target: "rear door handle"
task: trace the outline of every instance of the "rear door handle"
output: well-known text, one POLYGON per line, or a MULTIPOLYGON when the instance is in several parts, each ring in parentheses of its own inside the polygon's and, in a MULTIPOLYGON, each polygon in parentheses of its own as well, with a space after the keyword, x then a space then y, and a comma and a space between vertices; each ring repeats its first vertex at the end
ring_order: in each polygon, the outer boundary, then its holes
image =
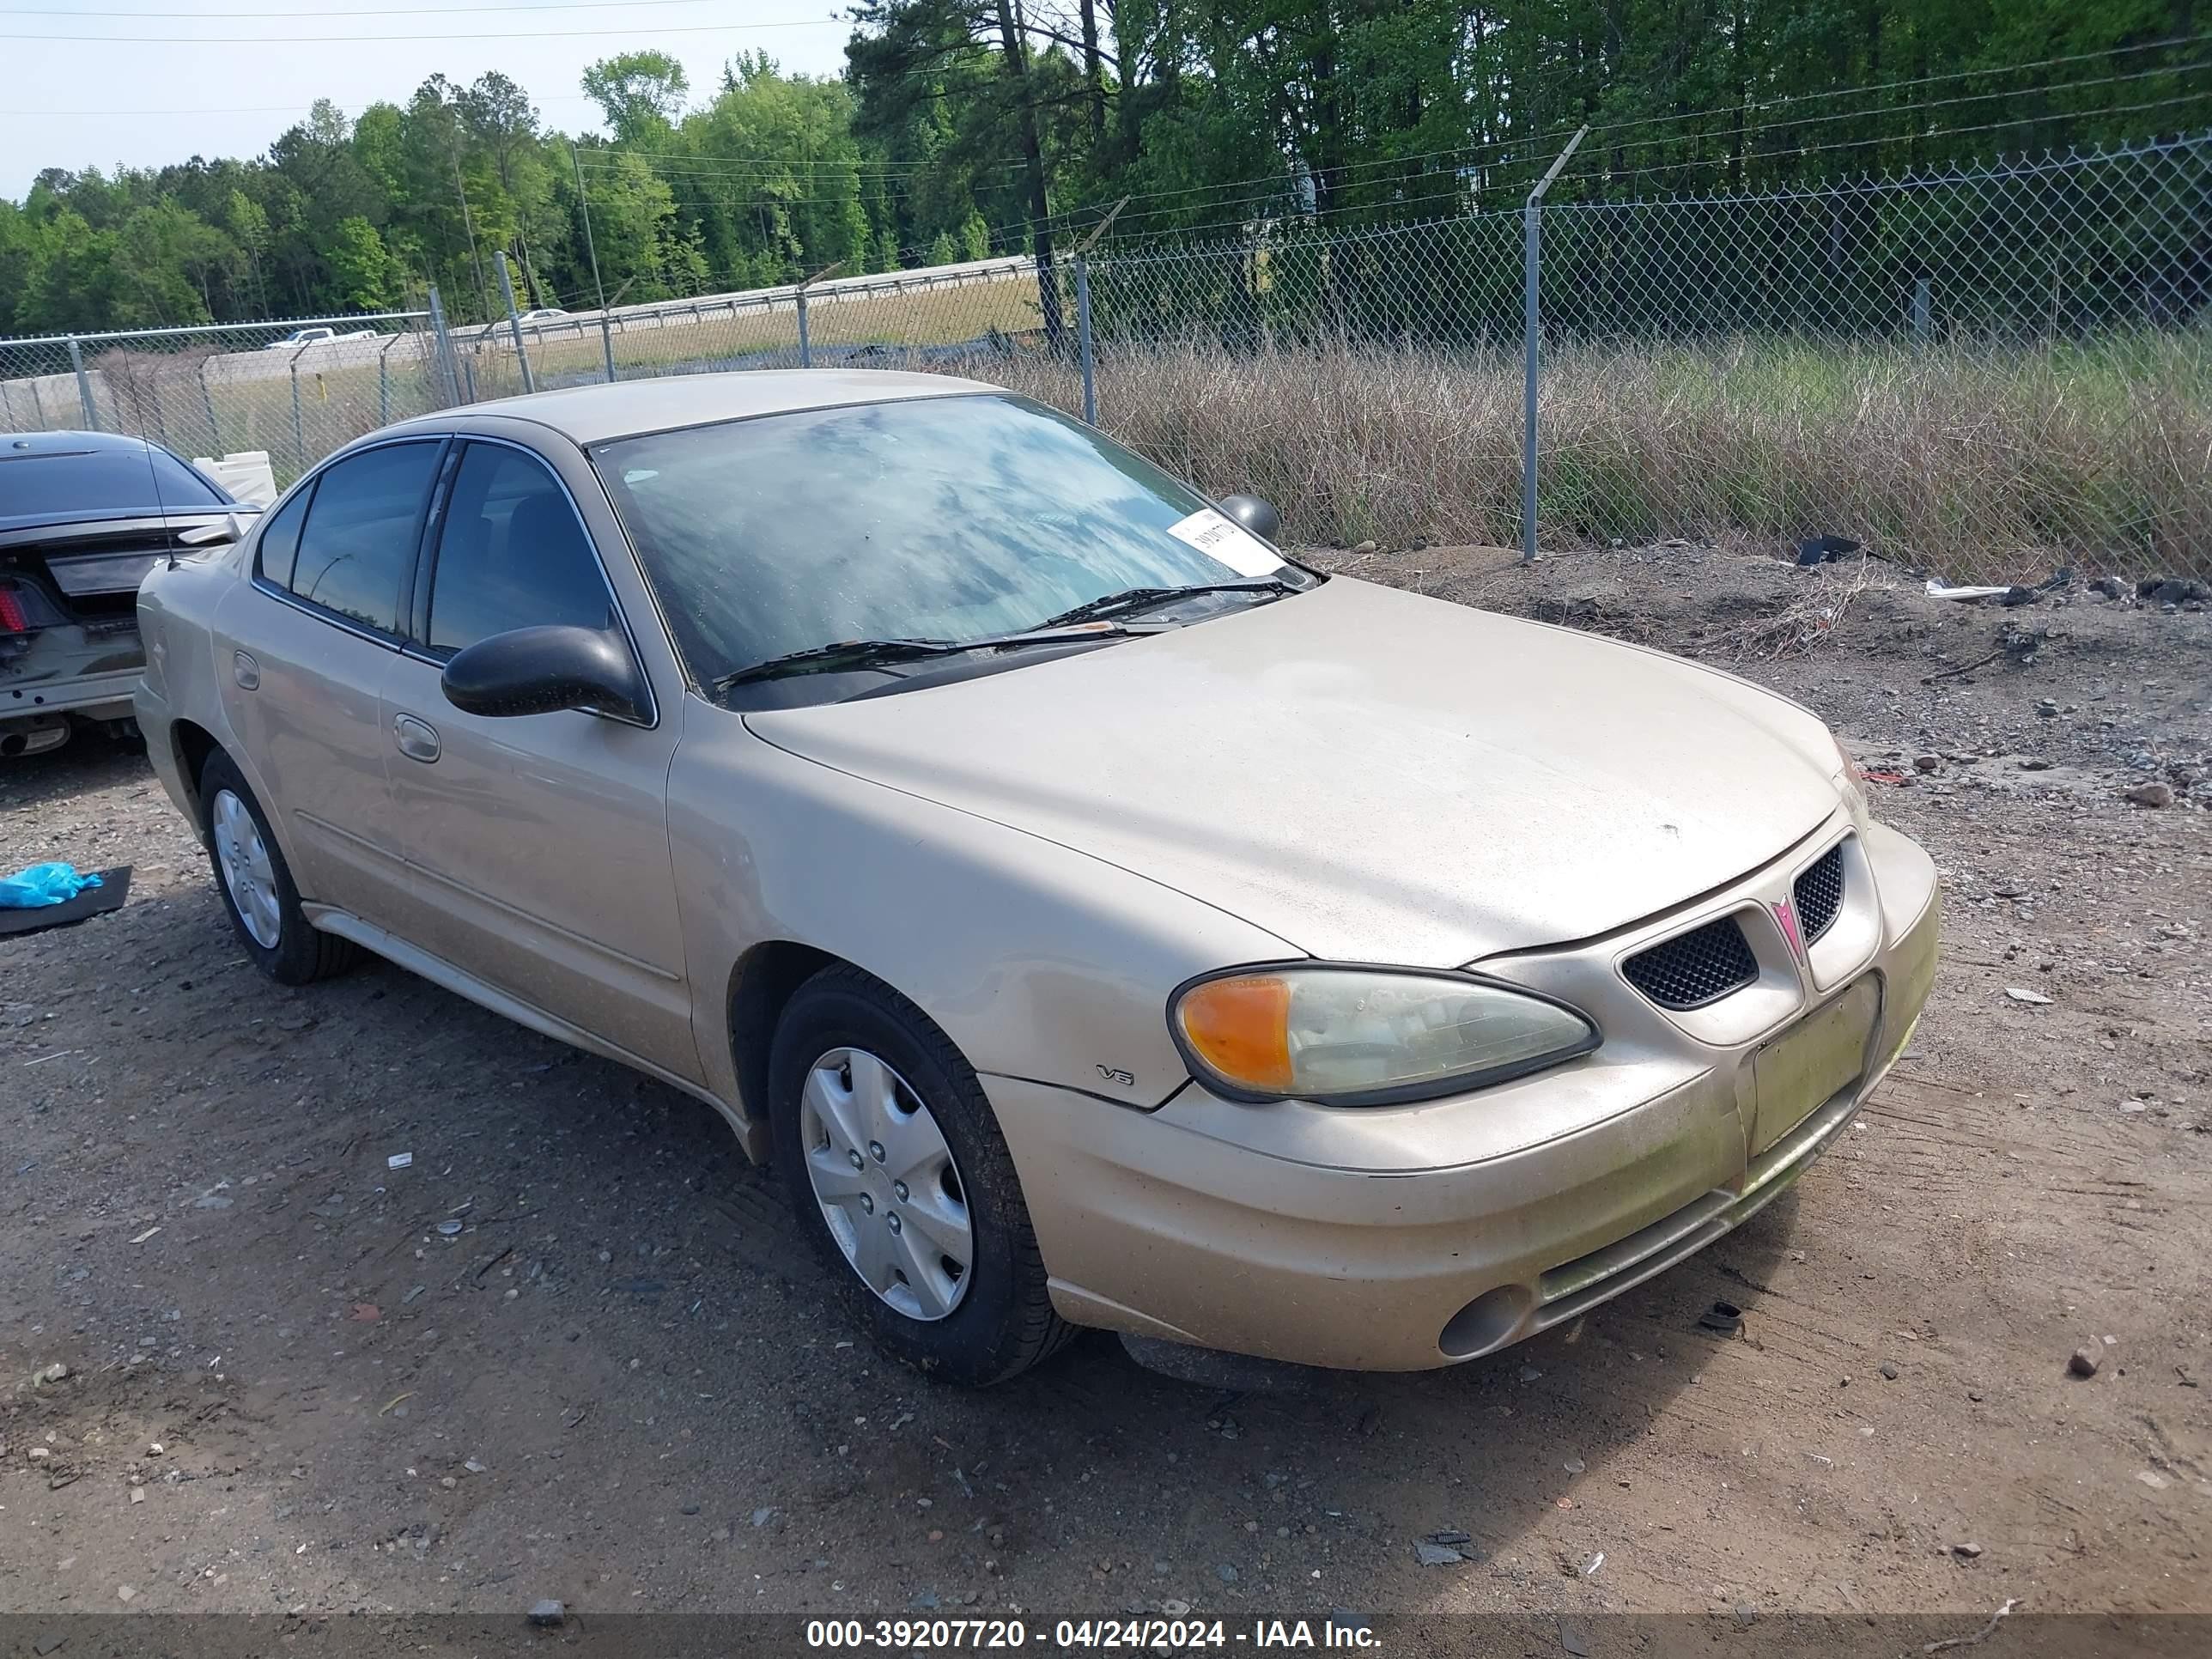
POLYGON ((426 763, 436 762, 441 753, 439 735, 434 729, 418 717, 404 713, 396 716, 393 722, 393 732, 396 744, 402 754, 411 759, 426 763))

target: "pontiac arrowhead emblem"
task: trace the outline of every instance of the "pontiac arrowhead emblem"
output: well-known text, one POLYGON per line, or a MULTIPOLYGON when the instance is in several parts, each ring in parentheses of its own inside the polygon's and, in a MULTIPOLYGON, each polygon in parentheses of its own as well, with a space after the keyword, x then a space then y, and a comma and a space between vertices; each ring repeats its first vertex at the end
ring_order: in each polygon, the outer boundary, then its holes
POLYGON ((1792 901, 1785 900, 1770 905, 1776 921, 1795 957, 1801 961, 1807 960, 1808 953, 1792 901))

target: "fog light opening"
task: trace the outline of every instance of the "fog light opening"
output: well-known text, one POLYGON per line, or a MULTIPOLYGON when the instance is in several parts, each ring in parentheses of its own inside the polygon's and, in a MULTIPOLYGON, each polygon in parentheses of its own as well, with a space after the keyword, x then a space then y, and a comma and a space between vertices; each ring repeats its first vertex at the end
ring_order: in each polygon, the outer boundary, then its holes
POLYGON ((1510 1339, 1532 1311, 1535 1299, 1532 1288, 1517 1284, 1498 1286, 1468 1304, 1444 1327, 1439 1337, 1439 1347, 1445 1355, 1455 1358, 1470 1358, 1499 1346, 1510 1339))

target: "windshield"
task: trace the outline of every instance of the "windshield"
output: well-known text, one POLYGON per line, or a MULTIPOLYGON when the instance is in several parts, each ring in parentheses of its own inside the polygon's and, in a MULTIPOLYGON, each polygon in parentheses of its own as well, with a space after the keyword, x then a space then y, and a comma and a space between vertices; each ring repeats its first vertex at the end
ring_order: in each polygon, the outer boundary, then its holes
POLYGON ((1091 600, 1135 587, 1180 587, 1266 575, 1284 569, 1279 556, 1210 507, 1200 495, 1092 429, 1024 398, 980 395, 920 398, 757 418, 617 441, 596 447, 592 453, 661 599, 690 672, 702 684, 771 659, 838 641, 873 639, 962 641, 1030 629, 1091 600))
POLYGON ((0 516, 9 517, 104 510, 118 516, 230 505, 229 498, 168 452, 149 445, 126 448, 0 450, 0 516))

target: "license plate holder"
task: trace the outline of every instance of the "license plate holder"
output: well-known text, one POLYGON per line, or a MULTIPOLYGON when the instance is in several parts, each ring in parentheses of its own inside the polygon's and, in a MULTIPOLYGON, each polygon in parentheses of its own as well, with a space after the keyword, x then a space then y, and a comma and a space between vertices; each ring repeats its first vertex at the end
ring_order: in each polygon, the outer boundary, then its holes
POLYGON ((1880 1014, 1881 990, 1879 980, 1870 973, 1856 981, 1840 995, 1798 1022, 1753 1054, 1755 1119, 1751 1151, 1754 1157, 1765 1152, 1814 1110, 1864 1074, 1869 1045, 1880 1014))

